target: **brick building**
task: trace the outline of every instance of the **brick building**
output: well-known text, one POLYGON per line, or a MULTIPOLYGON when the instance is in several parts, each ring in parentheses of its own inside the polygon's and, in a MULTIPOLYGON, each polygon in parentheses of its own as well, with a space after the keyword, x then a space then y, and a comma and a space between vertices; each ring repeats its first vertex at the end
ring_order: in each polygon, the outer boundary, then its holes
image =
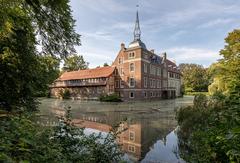
POLYGON ((139 22, 138 12, 137 11, 134 33, 134 39, 127 48, 122 42, 120 51, 111 66, 100 68, 76 71, 70 72, 66 72, 58 79, 55 82, 51 87, 51 94, 54 96, 58 96, 60 90, 65 89, 69 89, 72 96, 82 99, 96 99, 102 94, 106 94, 117 93, 125 101, 133 100, 150 99, 173 98, 181 95, 181 74, 176 64, 168 59, 166 53, 158 55, 152 50, 148 50, 145 44, 141 40, 141 32, 139 22))
POLYGON ((63 73, 50 87, 50 90, 51 96, 60 97, 60 92, 68 90, 70 93, 71 97, 79 99, 98 99, 100 95, 105 94, 111 94, 115 92, 114 85, 116 70, 115 67, 107 66, 108 67, 104 67, 92 69, 83 70, 67 72, 63 73))
POLYGON ((181 75, 179 70, 176 64, 171 61, 167 59, 167 54, 163 53, 161 56, 156 54, 153 50, 148 50, 145 45, 141 40, 141 32, 139 23, 138 12, 137 13, 135 26, 134 33, 134 39, 127 48, 122 42, 121 48, 115 60, 111 66, 115 66, 118 71, 119 76, 115 78, 115 91, 118 92, 121 97, 128 100, 134 99, 165 98, 173 98, 181 95, 180 91, 181 83, 180 79, 181 75))

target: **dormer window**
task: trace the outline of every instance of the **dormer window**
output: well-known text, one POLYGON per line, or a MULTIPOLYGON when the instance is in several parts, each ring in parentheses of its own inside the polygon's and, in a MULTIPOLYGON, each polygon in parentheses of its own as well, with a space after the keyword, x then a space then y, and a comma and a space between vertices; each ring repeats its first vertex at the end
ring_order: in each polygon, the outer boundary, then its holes
POLYGON ((135 58, 135 52, 129 52, 128 54, 128 58, 131 59, 135 58))

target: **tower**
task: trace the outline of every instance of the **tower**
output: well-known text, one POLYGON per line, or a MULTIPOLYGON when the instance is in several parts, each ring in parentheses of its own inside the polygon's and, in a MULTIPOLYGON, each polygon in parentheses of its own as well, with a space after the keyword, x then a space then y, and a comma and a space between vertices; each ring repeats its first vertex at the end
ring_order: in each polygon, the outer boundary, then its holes
POLYGON ((133 35, 134 33, 134 38, 133 43, 132 41, 129 45, 129 48, 138 47, 140 47, 146 49, 146 48, 145 44, 141 41, 141 31, 140 27, 139 16, 138 9, 139 5, 137 5, 136 18, 134 30, 133 35))
POLYGON ((137 9, 136 15, 136 19, 134 31, 134 41, 136 41, 140 40, 141 34, 141 32, 139 22, 138 10, 137 9))

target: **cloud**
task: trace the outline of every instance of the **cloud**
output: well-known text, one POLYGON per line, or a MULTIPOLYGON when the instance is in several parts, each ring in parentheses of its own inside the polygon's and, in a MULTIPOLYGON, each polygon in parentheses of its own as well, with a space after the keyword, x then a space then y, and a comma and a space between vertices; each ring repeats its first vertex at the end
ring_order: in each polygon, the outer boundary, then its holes
POLYGON ((209 28, 218 26, 223 25, 230 24, 236 22, 237 20, 230 18, 225 19, 221 18, 217 18, 219 19, 212 20, 208 22, 202 24, 197 28, 209 28))
POLYGON ((123 5, 117 1, 113 0, 81 0, 72 0, 71 2, 72 4, 76 4, 82 7, 83 8, 96 12, 101 13, 114 12, 122 12, 127 11, 130 9, 127 6, 123 5))
POLYGON ((177 40, 182 36, 188 33, 186 32, 188 31, 183 30, 179 30, 181 31, 178 31, 170 36, 169 39, 170 40, 176 41, 177 40))
POLYGON ((168 57, 173 60, 177 61, 179 63, 191 63, 204 64, 205 66, 209 66, 212 62, 216 62, 217 60, 221 58, 218 51, 216 50, 217 51, 206 49, 197 48, 181 47, 173 47, 175 48, 166 49, 165 51, 169 54, 168 57))
POLYGON ((94 32, 82 32, 81 35, 87 39, 91 38, 90 39, 105 41, 103 40, 109 41, 113 40, 112 34, 108 32, 102 31, 98 31, 94 32))

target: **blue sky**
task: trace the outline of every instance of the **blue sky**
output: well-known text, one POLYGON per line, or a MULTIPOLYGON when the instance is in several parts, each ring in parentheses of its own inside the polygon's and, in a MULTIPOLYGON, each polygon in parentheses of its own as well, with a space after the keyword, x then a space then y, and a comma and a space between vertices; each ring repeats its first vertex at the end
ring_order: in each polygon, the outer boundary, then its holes
POLYGON ((133 39, 133 32, 136 13, 136 5, 138 2, 140 6, 139 11, 140 25, 142 33, 141 39, 146 45, 149 50, 154 48, 157 55, 167 51, 168 58, 175 60, 178 63, 195 63, 204 65, 206 67, 220 58, 218 51, 224 47, 224 39, 230 31, 236 28, 240 28, 240 0, 71 0, 70 4, 73 11, 73 16, 76 21, 76 31, 82 35, 81 40, 82 46, 76 47, 78 54, 83 55, 86 60, 90 63, 90 69, 106 62, 111 64, 120 50, 120 44, 123 42, 127 46, 133 39))

